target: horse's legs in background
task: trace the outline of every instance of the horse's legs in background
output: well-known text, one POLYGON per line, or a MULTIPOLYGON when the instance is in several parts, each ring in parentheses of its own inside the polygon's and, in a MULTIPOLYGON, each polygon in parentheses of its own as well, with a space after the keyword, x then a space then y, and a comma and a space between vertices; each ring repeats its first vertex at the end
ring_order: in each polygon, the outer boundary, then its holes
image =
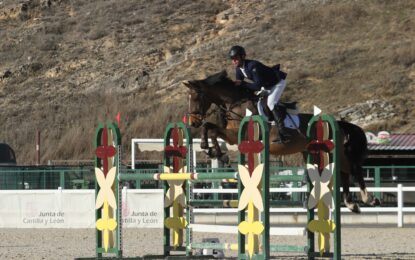
POLYGON ((341 171, 341 179, 343 191, 342 196, 343 194, 343 199, 345 204, 348 209, 355 213, 360 213, 360 209, 359 205, 353 202, 352 196, 350 192, 350 185, 349 174, 343 171, 341 171))
POLYGON ((369 199, 368 193, 366 187, 363 176, 362 169, 359 165, 353 164, 351 166, 352 176, 354 176, 359 184, 361 197, 363 203, 367 203, 369 199))
POLYGON ((341 169, 340 173, 343 190, 343 199, 346 207, 350 210, 355 213, 360 213, 360 208, 358 204, 353 200, 353 196, 350 192, 350 188, 352 181, 352 177, 354 173, 353 168, 356 163, 353 163, 354 159, 352 155, 352 151, 347 137, 343 135, 342 138, 338 144, 342 152, 340 160, 341 160, 341 169), (343 142, 347 139, 346 143, 343 142))
POLYGON ((366 186, 363 175, 363 170, 361 166, 362 165, 352 165, 352 173, 355 178, 356 178, 360 188, 360 192, 362 200, 363 203, 374 206, 380 205, 380 200, 367 192, 366 186))

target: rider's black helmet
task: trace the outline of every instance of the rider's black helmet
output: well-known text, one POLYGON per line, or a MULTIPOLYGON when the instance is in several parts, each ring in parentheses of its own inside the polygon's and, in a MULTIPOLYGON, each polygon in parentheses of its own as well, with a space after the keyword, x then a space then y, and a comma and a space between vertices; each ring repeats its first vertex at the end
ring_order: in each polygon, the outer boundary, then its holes
POLYGON ((237 56, 240 56, 241 57, 246 55, 245 50, 243 47, 237 45, 232 47, 231 48, 229 52, 229 56, 231 59, 237 56))

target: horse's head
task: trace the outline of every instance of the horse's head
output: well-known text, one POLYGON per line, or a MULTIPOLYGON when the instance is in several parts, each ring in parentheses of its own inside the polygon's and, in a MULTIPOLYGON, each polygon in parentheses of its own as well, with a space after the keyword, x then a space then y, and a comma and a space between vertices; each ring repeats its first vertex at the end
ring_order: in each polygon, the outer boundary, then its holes
POLYGON ((189 90, 188 94, 189 94, 188 106, 189 120, 190 125, 197 128, 201 126, 208 110, 212 104, 212 100, 209 99, 205 93, 204 89, 203 80, 194 80, 192 81, 184 81, 183 83, 189 90))
POLYGON ((212 75, 202 80, 195 80, 182 82, 189 90, 189 105, 190 123, 193 127, 197 127, 201 126, 206 116, 208 111, 212 104, 216 104, 217 106, 222 107, 226 104, 233 104, 247 97, 247 92, 235 86, 234 82, 228 77, 225 70, 212 75))

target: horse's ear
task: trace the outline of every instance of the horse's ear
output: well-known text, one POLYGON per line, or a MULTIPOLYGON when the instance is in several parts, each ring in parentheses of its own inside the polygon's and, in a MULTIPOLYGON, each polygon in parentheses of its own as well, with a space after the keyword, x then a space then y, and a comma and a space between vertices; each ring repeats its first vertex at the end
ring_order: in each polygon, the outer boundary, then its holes
POLYGON ((199 85, 198 86, 197 81, 191 80, 193 81, 182 81, 182 82, 187 88, 192 89, 198 89, 199 85))
POLYGON ((219 74, 220 77, 218 78, 222 79, 227 78, 227 71, 226 70, 222 70, 219 74))
POLYGON ((192 83, 189 81, 182 81, 183 84, 188 88, 192 88, 192 83))

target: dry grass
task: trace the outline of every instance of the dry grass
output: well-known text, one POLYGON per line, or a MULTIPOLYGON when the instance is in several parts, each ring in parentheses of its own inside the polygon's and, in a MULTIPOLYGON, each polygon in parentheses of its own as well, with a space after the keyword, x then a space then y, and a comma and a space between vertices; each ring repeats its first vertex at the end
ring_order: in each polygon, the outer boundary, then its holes
POLYGON ((391 129, 397 126, 398 125, 404 125, 408 123, 406 119, 400 118, 395 118, 386 121, 374 122, 370 124, 366 127, 366 131, 375 132, 385 131, 383 130, 385 129, 391 129))
POLYGON ((0 117, 3 121, 0 140, 8 143, 16 150, 19 163, 33 163, 35 158, 34 144, 36 128, 42 131, 42 161, 58 159, 91 159, 94 128, 100 120, 113 119, 119 111, 122 116, 121 130, 123 134, 124 154, 129 154, 130 139, 134 137, 162 137, 167 122, 180 121, 187 108, 185 88, 180 85, 180 81, 201 78, 225 68, 233 78, 233 70, 225 54, 231 45, 240 44, 246 47, 249 58, 258 59, 269 65, 281 63, 282 69, 288 72, 288 84, 283 96, 284 100, 298 100, 303 111, 310 112, 313 105, 319 105, 325 112, 336 114, 339 110, 367 100, 380 99, 393 104, 401 119, 371 122, 369 130, 415 131, 414 110, 415 98, 410 95, 415 89, 413 71, 415 57, 413 40, 415 36, 414 1, 384 1, 380 0, 354 1, 333 0, 329 1, 241 1, 139 1, 133 0, 111 1, 51 1, 51 6, 44 6, 45 1, 31 0, 25 12, 21 11, 22 4, 11 0, 3 0, 0 6, 0 98, 0 117))
POLYGON ((359 25, 361 25, 361 19, 368 16, 367 4, 362 2, 329 2, 326 4, 311 6, 305 3, 301 4, 292 15, 288 16, 288 21, 287 21, 291 28, 298 30, 307 35, 314 34, 325 34, 334 32, 359 25))
POLYGON ((393 53, 392 61, 394 65, 402 65, 409 68, 410 67, 415 63, 415 43, 411 42, 406 42, 401 44, 400 44, 393 49, 395 49, 393 53))

